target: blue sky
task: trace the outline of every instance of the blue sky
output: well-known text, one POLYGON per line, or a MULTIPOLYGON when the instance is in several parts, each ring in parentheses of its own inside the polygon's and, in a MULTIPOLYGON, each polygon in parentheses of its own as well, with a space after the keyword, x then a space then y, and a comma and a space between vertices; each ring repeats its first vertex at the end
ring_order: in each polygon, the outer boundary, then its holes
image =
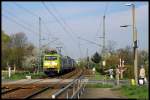
MULTIPOLYGON (((106 43, 107 45, 109 40, 116 42, 116 49, 125 47, 127 45, 132 45, 132 31, 130 27, 126 28, 121 28, 118 26, 125 24, 132 24, 131 7, 124 6, 125 3, 133 3, 133 2, 44 2, 47 6, 58 19, 63 23, 62 19, 69 25, 64 27, 69 31, 66 33, 53 16, 48 13, 48 12, 41 2, 2 2, 2 15, 2 29, 10 35, 14 33, 21 32, 27 33, 28 40, 36 45, 38 44, 38 16, 41 16, 42 20, 42 38, 48 39, 42 42, 42 44, 46 44, 50 41, 54 40, 53 37, 59 38, 59 40, 49 45, 51 47, 55 47, 60 45, 63 46, 63 54, 68 55, 74 58, 79 58, 80 56, 85 57, 87 48, 89 49, 89 55, 91 55, 95 52, 101 50, 98 46, 85 42, 87 41, 80 40, 81 46, 81 56, 80 54, 79 45, 79 41, 76 37, 80 36, 89 40, 102 44, 102 41, 95 37, 102 36, 102 18, 104 14, 104 11, 107 5, 106 16, 106 43), (31 32, 21 27, 15 23, 9 20, 6 16, 20 23, 34 31, 35 32, 31 32), (15 3, 25 8, 34 13, 37 17, 32 15, 15 5, 15 3)), ((148 17, 149 19, 148 12, 148 2, 134 2, 135 6, 136 4, 136 25, 138 32, 139 49, 144 49, 148 50, 148 17)))

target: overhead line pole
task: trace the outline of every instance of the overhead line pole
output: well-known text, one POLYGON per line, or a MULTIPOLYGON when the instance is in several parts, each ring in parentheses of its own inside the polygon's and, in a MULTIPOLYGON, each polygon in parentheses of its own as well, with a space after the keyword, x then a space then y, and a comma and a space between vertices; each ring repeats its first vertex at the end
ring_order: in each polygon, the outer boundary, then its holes
POLYGON ((105 57, 105 14, 103 17, 103 57, 105 57))
POLYGON ((39 58, 38 71, 38 73, 41 67, 41 17, 39 17, 39 58))
POLYGON ((89 68, 89 60, 88 51, 88 47, 87 49, 87 68, 89 68))
MULTIPOLYGON (((135 5, 133 4, 124 4, 127 6, 132 6, 132 25, 133 31, 132 29, 133 33, 133 51, 134 55, 133 53, 134 59, 134 75, 136 86, 138 83, 138 67, 137 69, 138 63, 138 58, 137 60, 138 56, 138 52, 137 39, 137 32, 135 24, 135 5)), ((126 26, 127 26, 127 25, 126 24, 126 26)))
POLYGON ((132 24, 133 28, 133 38, 134 48, 133 46, 134 54, 134 70, 135 78, 136 86, 138 84, 138 80, 137 69, 137 47, 138 49, 137 44, 137 33, 135 29, 135 6, 136 5, 132 4, 132 10, 133 22, 133 26, 132 24))
MULTIPOLYGON (((105 61, 105 15, 104 13, 103 20, 103 37, 100 38, 103 38, 103 44, 102 55, 104 63, 105 61)), ((104 69, 102 65, 102 71, 103 73, 103 69, 104 69)))
MULTIPOLYGON (((105 49, 106 51, 105 46, 105 20, 106 16, 105 16, 107 8, 108 8, 106 4, 106 7, 103 18, 103 50, 102 51, 103 61, 105 64, 105 59, 106 53, 105 49)), ((102 73, 103 71, 104 68, 103 67, 105 66, 102 66, 102 73)))

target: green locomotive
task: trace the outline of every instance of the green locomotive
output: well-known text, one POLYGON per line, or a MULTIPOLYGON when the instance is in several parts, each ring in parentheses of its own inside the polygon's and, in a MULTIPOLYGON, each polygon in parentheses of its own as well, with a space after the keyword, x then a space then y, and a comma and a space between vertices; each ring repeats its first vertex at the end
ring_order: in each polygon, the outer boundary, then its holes
POLYGON ((50 51, 50 52, 45 54, 43 58, 43 69, 46 75, 47 74, 49 76, 53 74, 60 74, 64 72, 68 72, 73 70, 74 68, 75 70, 75 63, 74 59, 71 59, 71 58, 67 56, 63 56, 60 54, 59 54, 55 51, 50 51))

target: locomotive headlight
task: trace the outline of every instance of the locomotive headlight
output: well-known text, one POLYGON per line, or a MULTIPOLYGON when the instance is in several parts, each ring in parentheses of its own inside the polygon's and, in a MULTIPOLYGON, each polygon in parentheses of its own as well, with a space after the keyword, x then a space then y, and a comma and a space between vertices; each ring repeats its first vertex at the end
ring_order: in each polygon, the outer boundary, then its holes
POLYGON ((57 63, 56 62, 52 62, 53 67, 54 66, 57 66, 57 63))

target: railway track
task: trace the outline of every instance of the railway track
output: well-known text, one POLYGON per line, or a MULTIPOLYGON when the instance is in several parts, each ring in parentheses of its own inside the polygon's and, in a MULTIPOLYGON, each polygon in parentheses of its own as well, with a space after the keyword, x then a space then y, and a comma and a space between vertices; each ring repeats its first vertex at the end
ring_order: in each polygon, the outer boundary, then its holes
MULTIPOLYGON (((15 91, 22 88, 23 87, 29 85, 35 84, 37 82, 42 81, 44 80, 39 80, 31 82, 24 84, 14 84, 16 85, 12 84, 3 85, 1 89, 2 89, 2 94, 5 94, 9 92, 15 91)), ((28 81, 30 81, 29 79, 28 81)), ((27 82, 27 81, 26 80, 26 82, 27 82)))
POLYGON ((43 79, 39 81, 34 82, 27 84, 25 84, 12 88, 13 86, 2 87, 2 89, 6 89, 6 90, 2 92, 2 99, 23 99, 38 98, 42 98, 40 97, 45 98, 45 97, 47 98, 51 98, 51 94, 57 91, 62 88, 63 88, 68 84, 64 82, 66 81, 65 80, 69 79, 72 78, 70 79, 78 78, 82 73, 82 71, 77 70, 79 69, 75 70, 71 72, 64 75, 58 77, 59 79, 59 81, 55 83, 51 84, 52 83, 36 84, 43 81, 44 80, 46 79, 43 79))

